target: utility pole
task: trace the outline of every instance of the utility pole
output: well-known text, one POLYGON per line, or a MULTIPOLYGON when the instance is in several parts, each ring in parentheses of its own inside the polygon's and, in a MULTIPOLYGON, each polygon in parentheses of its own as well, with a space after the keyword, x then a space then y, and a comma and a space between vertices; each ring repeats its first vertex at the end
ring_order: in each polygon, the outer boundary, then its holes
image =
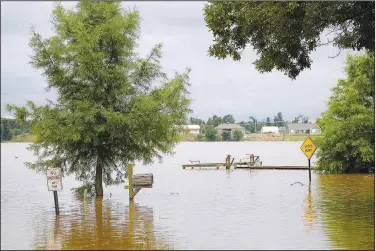
POLYGON ((255 129, 255 133, 257 133, 257 122, 258 121, 254 120, 255 129))

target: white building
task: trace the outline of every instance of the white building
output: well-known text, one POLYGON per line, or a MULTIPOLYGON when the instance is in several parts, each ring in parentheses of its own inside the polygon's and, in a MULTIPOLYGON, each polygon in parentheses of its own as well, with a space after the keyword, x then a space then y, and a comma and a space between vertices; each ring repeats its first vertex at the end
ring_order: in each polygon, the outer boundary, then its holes
POLYGON ((278 135, 280 134, 279 129, 277 126, 265 126, 261 128, 261 133, 264 134, 273 134, 278 135))
POLYGON ((187 130, 188 130, 189 134, 198 135, 200 132, 200 125, 183 125, 182 127, 187 130))

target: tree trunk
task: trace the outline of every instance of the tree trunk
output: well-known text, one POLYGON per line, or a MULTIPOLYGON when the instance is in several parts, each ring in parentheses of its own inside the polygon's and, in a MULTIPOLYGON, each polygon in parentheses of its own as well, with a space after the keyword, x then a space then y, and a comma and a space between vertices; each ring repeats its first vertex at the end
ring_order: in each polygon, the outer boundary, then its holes
POLYGON ((95 188, 96 190, 96 196, 103 196, 103 192, 102 175, 102 166, 100 161, 98 158, 96 166, 95 188))

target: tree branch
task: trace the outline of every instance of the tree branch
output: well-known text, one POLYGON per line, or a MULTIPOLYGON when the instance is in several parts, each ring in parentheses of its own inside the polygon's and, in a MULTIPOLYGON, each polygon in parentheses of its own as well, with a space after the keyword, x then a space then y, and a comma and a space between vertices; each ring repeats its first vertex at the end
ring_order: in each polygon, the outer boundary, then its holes
POLYGON ((327 58, 335 58, 339 56, 342 50, 343 49, 339 49, 338 53, 334 56, 330 56, 327 58))

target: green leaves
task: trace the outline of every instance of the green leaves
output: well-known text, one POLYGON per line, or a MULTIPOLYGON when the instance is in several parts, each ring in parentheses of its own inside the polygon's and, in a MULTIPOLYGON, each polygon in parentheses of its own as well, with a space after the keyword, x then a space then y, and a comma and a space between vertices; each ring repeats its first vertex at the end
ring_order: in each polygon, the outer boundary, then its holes
POLYGON ((204 9, 205 20, 214 37, 214 43, 209 48, 209 55, 219 59, 223 59, 229 56, 234 60, 240 60, 242 51, 248 46, 252 46, 259 56, 254 63, 259 72, 270 72, 274 69, 284 72, 289 78, 294 79, 298 76, 300 72, 311 67, 310 53, 318 47, 326 43, 332 43, 339 48, 366 49, 374 51, 374 11, 375 7, 374 2, 333 2, 327 1, 319 2, 228 2, 219 1, 207 4, 204 9), (329 41, 321 41, 320 37, 326 29, 331 36, 329 41))
POLYGON ((215 141, 217 138, 217 131, 216 129, 212 127, 208 127, 207 129, 206 127, 205 136, 208 141, 215 141))
POLYGON ((225 141, 231 141, 232 137, 230 136, 232 136, 230 131, 224 130, 223 130, 221 135, 224 142, 225 141))
POLYGON ((375 130, 374 117, 375 98, 374 91, 375 82, 374 73, 374 53, 369 52, 359 56, 348 56, 346 69, 347 79, 338 81, 338 85, 333 90, 333 95, 330 99, 328 109, 317 122, 323 132, 323 136, 319 143, 320 147, 318 153, 318 169, 336 173, 341 172, 367 172, 374 167, 375 130))
POLYGON ((75 174, 78 179, 91 184, 97 172, 96 166, 103 170, 99 183, 103 180, 106 185, 122 183, 126 175, 126 164, 139 160, 149 163, 153 161, 154 157, 161 158, 163 153, 172 153, 173 145, 178 142, 180 129, 173 126, 185 123, 190 103, 187 90, 189 83, 189 70, 170 79, 162 72, 160 63, 162 44, 157 44, 146 58, 139 57, 135 51, 139 34, 140 17, 138 11, 123 11, 118 2, 99 2, 86 1, 78 3, 76 9, 67 10, 58 4, 53 12, 53 23, 56 35, 44 40, 37 32, 33 31, 30 45, 34 52, 30 62, 36 69, 41 69, 46 77, 49 88, 56 88, 58 95, 57 105, 52 103, 38 107, 31 101, 24 107, 8 106, 8 110, 15 112, 17 119, 21 121, 30 120, 31 132, 37 136, 37 142, 30 147, 38 157, 37 162, 28 164, 33 170, 42 171, 51 166, 60 167, 64 174, 75 174), (159 87, 152 85, 157 81, 161 82, 159 87))
POLYGON ((235 130, 233 134, 233 138, 235 141, 239 141, 244 137, 244 133, 243 132, 239 130, 235 130))

